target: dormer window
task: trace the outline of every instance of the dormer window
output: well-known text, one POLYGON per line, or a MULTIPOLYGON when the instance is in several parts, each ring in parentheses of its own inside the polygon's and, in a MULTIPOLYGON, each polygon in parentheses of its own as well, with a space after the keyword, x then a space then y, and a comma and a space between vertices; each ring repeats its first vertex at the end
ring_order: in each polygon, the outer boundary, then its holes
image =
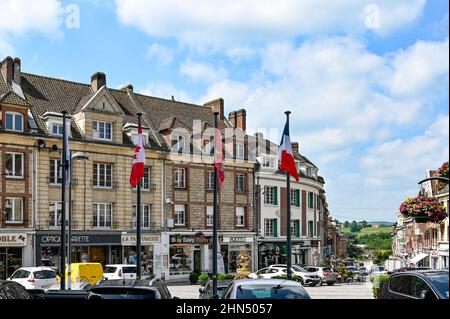
MULTIPOLYGON (((56 136, 63 136, 63 117, 61 113, 49 112, 47 112, 42 115, 43 120, 44 120, 51 135, 56 136)), ((68 133, 70 137, 71 135, 70 125, 71 121, 71 116, 67 115, 66 121, 66 125, 68 129, 68 133)))
POLYGON ((176 152, 182 152, 186 150, 186 140, 184 136, 177 134, 173 134, 172 137, 172 150, 176 152))
POLYGON ((240 143, 236 143, 236 158, 241 159, 245 158, 244 157, 244 144, 240 143))
POLYGON ((57 123, 52 123, 51 126, 51 131, 52 135, 58 136, 62 136, 63 134, 63 124, 57 123))
POLYGON ((5 130, 21 132, 23 132, 23 116, 21 113, 13 112, 5 112, 5 130))
POLYGON ((269 168, 275 168, 275 158, 267 157, 263 157, 262 160, 262 167, 269 168))
POLYGON ((98 121, 93 121, 92 124, 93 138, 98 140, 102 140, 111 141, 112 139, 112 124, 108 122, 98 121))

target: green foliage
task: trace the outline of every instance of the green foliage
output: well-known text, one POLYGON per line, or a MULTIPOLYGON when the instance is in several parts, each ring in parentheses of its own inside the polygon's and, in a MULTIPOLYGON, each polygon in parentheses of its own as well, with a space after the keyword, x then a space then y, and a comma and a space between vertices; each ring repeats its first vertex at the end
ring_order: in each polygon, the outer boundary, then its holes
POLYGON ((198 282, 199 278, 199 274, 196 272, 191 272, 189 276, 189 278, 190 282, 195 284, 196 283, 198 282))
POLYGON ((235 276, 230 274, 218 274, 217 279, 220 280, 225 280, 234 279, 235 276))
POLYGON ((382 275, 380 276, 375 276, 373 279, 373 287, 372 289, 374 298, 377 299, 380 297, 379 295, 384 284, 389 280, 390 276, 388 275, 382 275))
POLYGON ((389 259, 389 257, 391 254, 392 253, 391 250, 388 250, 384 251, 376 251, 374 258, 374 263, 377 264, 382 264, 385 260, 389 259))
POLYGON ((199 280, 202 281, 207 281, 209 278, 208 274, 203 273, 199 276, 199 280))
POLYGON ((374 233, 361 235, 357 237, 357 243, 367 245, 369 250, 390 250, 392 246, 392 238, 390 233, 385 233, 382 232, 378 233, 374 233))

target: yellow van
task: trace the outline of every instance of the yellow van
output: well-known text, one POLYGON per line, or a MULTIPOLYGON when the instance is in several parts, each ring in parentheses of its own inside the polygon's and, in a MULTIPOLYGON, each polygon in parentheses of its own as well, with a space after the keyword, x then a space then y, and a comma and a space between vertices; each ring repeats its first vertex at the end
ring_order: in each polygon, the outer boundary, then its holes
MULTIPOLYGON (((89 281, 93 285, 103 278, 103 268, 101 263, 71 263, 71 282, 89 281)), ((66 278, 68 278, 68 266, 67 263, 65 267, 66 278)))

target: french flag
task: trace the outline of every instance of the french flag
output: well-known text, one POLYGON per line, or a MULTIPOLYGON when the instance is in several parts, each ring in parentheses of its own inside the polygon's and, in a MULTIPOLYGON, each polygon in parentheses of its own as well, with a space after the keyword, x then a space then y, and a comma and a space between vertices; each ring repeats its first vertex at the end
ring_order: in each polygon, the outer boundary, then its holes
POLYGON ((280 144, 278 155, 278 160, 280 164, 279 169, 281 171, 285 171, 295 178, 296 182, 299 180, 299 176, 296 167, 294 159, 293 152, 290 140, 289 129, 289 123, 287 119, 283 132, 283 135, 280 144))

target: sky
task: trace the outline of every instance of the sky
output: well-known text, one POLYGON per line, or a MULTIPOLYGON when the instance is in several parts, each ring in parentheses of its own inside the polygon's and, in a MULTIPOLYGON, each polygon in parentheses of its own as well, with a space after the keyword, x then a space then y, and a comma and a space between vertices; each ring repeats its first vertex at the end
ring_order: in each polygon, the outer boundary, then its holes
POLYGON ((24 72, 89 83, 91 75, 99 70, 106 73, 108 86, 114 89, 132 82, 135 92, 200 104, 219 97, 225 98, 225 114, 240 108, 246 108, 248 132, 277 130, 281 133, 285 119, 283 111, 291 110, 291 140, 300 142, 300 151, 317 165, 326 182, 325 188, 331 214, 339 220, 395 221, 401 201, 419 192, 418 181, 424 178, 428 169, 436 169, 449 158, 449 9, 447 0, 346 0, 342 1, 308 0, 251 0, 229 1, 205 0, 92 0, 59 1, 55 0, 0 0, 0 59, 8 55, 20 57, 24 72))

